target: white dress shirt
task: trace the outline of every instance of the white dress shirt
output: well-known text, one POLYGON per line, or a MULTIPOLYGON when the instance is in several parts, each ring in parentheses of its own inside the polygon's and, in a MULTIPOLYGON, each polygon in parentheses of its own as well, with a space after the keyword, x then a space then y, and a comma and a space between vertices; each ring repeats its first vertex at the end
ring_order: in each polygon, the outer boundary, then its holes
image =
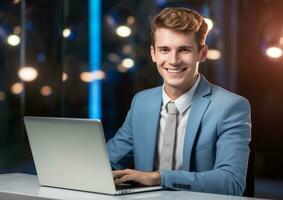
POLYGON ((198 78, 192 88, 174 101, 169 98, 166 93, 164 89, 164 85, 163 84, 162 99, 162 105, 161 109, 159 126, 158 135, 157 152, 155 164, 155 169, 159 169, 160 156, 162 151, 163 141, 164 136, 165 132, 165 125, 168 114, 167 109, 167 105, 170 101, 175 102, 175 104, 179 113, 178 112, 177 121, 177 128, 175 140, 175 147, 173 165, 172 169, 178 170, 182 169, 183 159, 183 150, 185 134, 186 130, 187 120, 189 115, 192 102, 193 96, 198 85, 200 81, 200 76, 198 76, 198 78))

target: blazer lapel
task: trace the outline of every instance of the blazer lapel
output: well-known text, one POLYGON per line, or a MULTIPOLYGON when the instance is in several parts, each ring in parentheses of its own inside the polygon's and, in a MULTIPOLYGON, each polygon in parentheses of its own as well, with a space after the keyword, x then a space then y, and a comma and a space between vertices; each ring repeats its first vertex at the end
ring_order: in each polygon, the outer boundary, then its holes
POLYGON ((190 170, 191 154, 194 143, 195 138, 197 134, 202 118, 210 102, 210 98, 206 96, 211 93, 211 86, 209 82, 202 76, 201 75, 201 80, 197 89, 196 90, 193 98, 191 110, 188 118, 185 136, 184 142, 183 157, 183 169, 187 171, 189 171, 190 170))
POLYGON ((143 127, 144 130, 146 135, 145 139, 145 155, 144 155, 146 159, 145 165, 145 169, 149 171, 152 171, 154 167, 154 163, 155 153, 157 143, 156 143, 159 124, 160 113, 162 98, 162 90, 160 86, 160 89, 150 100, 151 103, 145 108, 146 110, 147 116, 145 116, 145 120, 140 123, 144 124, 143 127))

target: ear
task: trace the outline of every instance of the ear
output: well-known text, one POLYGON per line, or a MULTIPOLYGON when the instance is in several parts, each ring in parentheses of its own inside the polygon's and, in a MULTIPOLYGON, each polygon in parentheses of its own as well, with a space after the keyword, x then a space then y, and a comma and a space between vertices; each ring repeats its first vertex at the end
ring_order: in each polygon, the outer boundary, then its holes
POLYGON ((208 49, 206 45, 204 45, 201 49, 199 53, 199 62, 201 62, 201 63, 205 61, 207 57, 208 49))
POLYGON ((151 57, 153 62, 156 62, 155 50, 153 46, 151 44, 150 49, 151 57))

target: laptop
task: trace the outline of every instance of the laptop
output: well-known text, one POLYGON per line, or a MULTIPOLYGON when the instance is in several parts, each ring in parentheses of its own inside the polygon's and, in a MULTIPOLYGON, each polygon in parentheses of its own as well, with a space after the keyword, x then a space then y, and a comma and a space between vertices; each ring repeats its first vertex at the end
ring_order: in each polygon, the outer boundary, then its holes
POLYGON ((110 163, 106 146, 104 134, 101 122, 99 120, 63 118, 37 117, 25 116, 24 121, 31 149, 40 185, 61 188, 108 194, 122 194, 147 191, 163 189, 161 186, 144 187, 130 187, 126 185, 119 189, 115 184, 112 174, 112 169, 110 163))

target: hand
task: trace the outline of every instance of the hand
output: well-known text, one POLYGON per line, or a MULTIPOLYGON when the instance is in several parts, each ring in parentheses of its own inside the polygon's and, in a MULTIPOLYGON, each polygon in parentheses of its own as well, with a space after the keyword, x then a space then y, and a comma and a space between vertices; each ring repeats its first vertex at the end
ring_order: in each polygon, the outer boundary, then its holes
POLYGON ((117 170, 112 172, 114 179, 115 184, 117 185, 133 181, 140 184, 147 186, 160 185, 161 183, 161 177, 159 172, 144 172, 130 169, 126 169, 124 170, 117 170))

